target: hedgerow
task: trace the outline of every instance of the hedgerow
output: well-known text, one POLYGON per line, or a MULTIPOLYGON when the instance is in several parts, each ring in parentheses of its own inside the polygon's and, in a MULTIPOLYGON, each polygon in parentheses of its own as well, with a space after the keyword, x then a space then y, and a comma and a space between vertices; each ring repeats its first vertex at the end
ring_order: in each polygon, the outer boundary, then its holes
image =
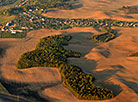
POLYGON ((67 62, 67 58, 70 57, 80 57, 81 55, 80 53, 69 50, 64 49, 63 45, 67 45, 69 40, 71 40, 71 36, 55 35, 57 36, 49 36, 42 39, 40 41, 37 45, 35 50, 25 53, 21 56, 17 64, 17 67, 21 69, 25 68, 36 67, 36 66, 39 67, 45 66, 46 67, 58 67, 62 78, 63 85, 69 89, 77 98, 82 99, 92 100, 93 99, 100 100, 113 98, 113 94, 112 91, 107 90, 109 89, 99 87, 94 85, 94 83, 93 83, 95 79, 91 74, 87 74, 82 71, 81 68, 78 67, 73 65, 69 65, 67 62))
POLYGON ((90 39, 95 41, 98 42, 107 42, 115 38, 115 36, 117 32, 115 30, 111 29, 106 29, 107 32, 103 34, 95 35, 94 34, 91 38, 90 36, 90 39))
POLYGON ((138 57, 138 52, 137 52, 135 53, 134 53, 128 56, 131 57, 138 57))

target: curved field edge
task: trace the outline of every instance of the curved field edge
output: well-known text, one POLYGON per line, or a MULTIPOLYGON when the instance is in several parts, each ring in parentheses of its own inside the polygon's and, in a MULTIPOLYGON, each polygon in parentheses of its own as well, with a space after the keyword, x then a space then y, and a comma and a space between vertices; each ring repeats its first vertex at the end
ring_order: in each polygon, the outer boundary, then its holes
POLYGON ((15 101, 20 100, 28 102, 34 102, 31 100, 26 98, 19 96, 21 97, 15 96, 17 95, 10 94, 10 91, 9 93, 5 86, 1 83, 0 84, 0 95, 1 99, 6 97, 7 100, 10 100, 15 101))
POLYGON ((103 28, 106 32, 107 33, 96 35, 94 35, 88 39, 93 40, 97 42, 107 42, 115 38, 117 33, 118 32, 114 30, 109 27, 110 28, 103 28))
POLYGON ((80 99, 93 100, 103 100, 113 98, 114 95, 113 95, 112 91, 108 90, 109 89, 99 87, 94 85, 94 83, 93 83, 95 79, 91 74, 87 74, 82 71, 81 68, 78 67, 73 65, 69 65, 67 62, 67 58, 70 57, 80 57, 81 55, 80 53, 71 51, 72 50, 67 50, 63 48, 63 45, 67 45, 69 40, 71 40, 71 36, 67 35, 68 36, 58 35, 55 36, 49 36, 42 39, 40 41, 37 45, 35 50, 23 54, 20 58, 17 64, 17 67, 21 69, 33 67, 43 67, 41 66, 50 67, 57 67, 59 68, 62 79, 63 85, 71 91, 76 97, 80 99))

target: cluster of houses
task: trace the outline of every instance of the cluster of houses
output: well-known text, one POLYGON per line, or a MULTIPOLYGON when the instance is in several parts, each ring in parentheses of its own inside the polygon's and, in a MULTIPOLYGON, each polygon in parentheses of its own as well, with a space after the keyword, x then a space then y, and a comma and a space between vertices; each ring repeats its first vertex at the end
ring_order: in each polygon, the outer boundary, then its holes
POLYGON ((20 14, 19 18, 15 20, 16 25, 21 27, 21 29, 34 29, 45 28, 49 28, 58 29, 63 28, 63 29, 67 27, 67 26, 70 27, 74 27, 89 26, 93 26, 99 24, 93 19, 69 19, 53 18, 49 18, 39 15, 38 15, 35 13, 33 13, 29 11, 30 12, 24 12, 21 14, 20 14))
POLYGON ((138 27, 138 22, 134 22, 120 21, 109 19, 101 19, 97 20, 91 19, 74 19, 66 18, 68 19, 56 18, 48 18, 39 14, 38 14, 32 10, 30 9, 27 10, 29 11, 24 11, 19 13, 18 17, 12 21, 8 22, 4 27, 3 25, 1 31, 11 31, 11 33, 24 32, 22 31, 37 29, 44 28, 61 29, 65 29, 75 27, 107 27, 105 26, 109 27, 113 26, 124 27, 138 27))
MULTIPOLYGON (((75 27, 110 27, 114 26, 123 27, 138 27, 138 22, 134 22, 120 21, 109 19, 102 19, 96 20, 91 18, 87 19, 74 19, 66 18, 68 19, 56 18, 48 18, 44 16, 43 16, 36 11, 40 10, 43 11, 43 9, 39 9, 35 8, 36 9, 31 9, 30 7, 25 10, 22 8, 20 7, 24 5, 25 5, 28 0, 21 0, 20 4, 18 5, 16 5, 16 7, 12 9, 12 12, 18 14, 18 16, 13 20, 9 22, 4 25, 0 24, 1 31, 8 31, 15 34, 18 32, 23 32, 29 30, 44 28, 61 29, 65 29, 75 27)), ((125 7, 125 6, 122 8, 131 8, 129 7, 125 7)))
POLYGON ((23 12, 23 14, 19 16, 22 18, 17 23, 18 26, 22 26, 22 28, 31 29, 48 28, 59 29, 63 29, 69 27, 69 28, 74 27, 99 27, 108 26, 112 27, 110 26, 126 27, 138 27, 138 22, 132 22, 120 21, 108 19, 99 20, 89 19, 71 19, 67 18, 69 19, 55 18, 49 18, 35 14, 36 13, 27 12, 23 12))
POLYGON ((5 27, 4 25, 1 25, 1 31, 9 31, 14 34, 16 34, 18 32, 22 32, 24 31, 20 29, 16 29, 16 27, 12 26, 15 24, 13 23, 15 22, 11 21, 7 23, 6 23, 5 27))

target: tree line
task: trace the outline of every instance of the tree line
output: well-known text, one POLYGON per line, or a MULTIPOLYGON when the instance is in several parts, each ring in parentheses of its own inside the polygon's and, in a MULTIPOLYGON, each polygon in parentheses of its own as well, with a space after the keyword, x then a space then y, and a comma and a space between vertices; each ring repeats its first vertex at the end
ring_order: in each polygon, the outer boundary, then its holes
POLYGON ((118 32, 110 28, 104 27, 103 28, 106 32, 107 33, 96 35, 91 36, 93 37, 88 38, 97 42, 107 42, 115 38, 115 37, 117 33, 118 32))
POLYGON ((61 35, 57 35, 55 36, 49 36, 41 39, 34 50, 23 54, 18 61, 17 66, 20 69, 28 68, 33 67, 55 67, 59 68, 60 73, 62 78, 62 82, 64 86, 68 88, 76 97, 80 99, 93 100, 93 99, 98 100, 108 99, 113 98, 114 95, 113 95, 112 91, 108 90, 109 89, 99 87, 94 85, 94 83, 95 77, 90 74, 87 74, 82 71, 82 69, 77 66, 67 64, 67 58, 70 57, 78 57, 78 58, 82 55, 78 52, 75 52, 70 50, 66 50, 63 46, 68 45, 68 41, 71 40, 72 37, 68 35, 67 36, 61 35))
POLYGON ((18 0, 0 0, 0 6, 4 6, 10 4, 11 4, 17 1, 18 0))

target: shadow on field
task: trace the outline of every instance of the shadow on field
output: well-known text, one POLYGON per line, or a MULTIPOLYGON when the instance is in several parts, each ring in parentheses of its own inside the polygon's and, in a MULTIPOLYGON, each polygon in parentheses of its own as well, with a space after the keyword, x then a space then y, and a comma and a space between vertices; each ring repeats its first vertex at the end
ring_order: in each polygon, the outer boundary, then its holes
POLYGON ((71 10, 77 9, 83 7, 83 5, 81 4, 74 4, 71 8, 71 10))
POLYGON ((5 49, 1 48, 0 49, 0 57, 3 57, 5 54, 5 49))
POLYGON ((128 81, 120 76, 117 76, 122 83, 123 83, 131 89, 138 95, 138 84, 135 82, 135 80, 138 81, 136 80, 138 79, 134 79, 130 78, 133 80, 134 80, 134 81, 129 81, 128 81))
POLYGON ((10 46, 6 44, 0 44, 0 58, 4 57, 4 56, 6 53, 6 48, 7 50, 10 46))
MULTIPOLYGON (((39 83, 24 83, 12 81, 7 80, 3 78, 1 78, 0 82, 2 83, 5 88, 9 91, 9 93, 14 95, 23 97, 27 99, 29 99, 35 102, 49 102, 49 100, 46 100, 48 99, 42 97, 39 93, 41 91, 45 89, 46 88, 53 87, 57 85, 61 84, 61 81, 54 82, 48 83, 41 83, 43 82, 39 83)), ((57 100, 56 98, 55 100, 57 100)))
MULTIPOLYGON (((94 83, 99 86, 106 87, 114 92, 115 95, 118 95, 121 91, 121 89, 119 85, 115 85, 110 83, 106 83, 103 81, 107 80, 118 72, 118 71, 123 70, 122 65, 119 70, 118 66, 112 66, 113 68, 109 70, 97 71, 96 71, 97 63, 95 60, 89 60, 85 58, 85 55, 91 52, 92 49, 98 46, 98 43, 93 42, 93 41, 88 39, 89 37, 93 35, 93 33, 89 32, 79 32, 75 33, 71 33, 72 38, 69 42, 69 44, 68 46, 64 46, 65 49, 69 49, 74 51, 82 53, 81 54, 81 58, 68 58, 68 60, 69 64, 74 65, 76 65, 80 67, 83 71, 87 73, 91 73, 96 78, 96 83, 94 83), (99 80, 99 83, 97 83, 98 82, 99 80), (95 70, 96 72, 94 72, 95 70)), ((52 98, 47 96, 44 98, 38 93, 46 88, 53 87, 57 85, 61 84, 61 81, 59 81, 48 83, 24 83, 12 81, 7 80, 1 77, 0 80, 0 81, 8 91, 12 94, 17 96, 21 96, 31 100, 34 100, 34 102, 47 102, 50 100, 47 100, 52 98)), ((110 52, 107 52, 107 57, 109 56, 110 52)), ((64 35, 69 33, 67 33, 67 32, 63 32, 64 35)), ((53 99, 56 100, 58 101, 58 99, 53 99)), ((100 53, 102 53, 101 51, 100 53)), ((20 73, 22 73, 21 71, 20 73)))
MULTIPOLYGON (((88 39, 88 37, 93 35, 93 33, 89 32, 80 32, 76 33, 71 33, 70 35, 72 36, 72 40, 70 42, 69 40, 69 45, 64 47, 67 49, 70 49, 74 51, 80 52, 82 54, 81 57, 82 58, 68 58, 68 60, 69 64, 74 65, 76 65, 80 67, 83 71, 87 73, 91 73, 96 78, 95 85, 110 89, 110 91, 111 89, 116 97, 122 90, 120 86, 118 85, 113 84, 108 82, 109 83, 105 82, 105 81, 112 77, 114 75, 119 71, 123 71, 124 69, 124 67, 120 65, 116 66, 112 66, 111 65, 112 69, 99 71, 96 71, 97 63, 96 61, 91 59, 91 60, 86 59, 85 56, 86 54, 90 53, 93 48, 98 47, 98 43, 96 43, 88 39)), ((104 49, 102 53, 102 51, 100 52, 99 53, 105 57, 106 57, 106 58, 110 56, 110 51, 104 51, 104 49)))
POLYGON ((121 83, 122 82, 130 88, 138 95, 138 84, 135 82, 129 81, 123 80, 125 79, 120 79, 121 83))
POLYGON ((95 85, 105 88, 109 89, 110 91, 111 89, 114 95, 114 97, 115 97, 121 93, 122 91, 122 89, 120 85, 113 84, 108 82, 103 81, 103 82, 96 83, 95 85))

